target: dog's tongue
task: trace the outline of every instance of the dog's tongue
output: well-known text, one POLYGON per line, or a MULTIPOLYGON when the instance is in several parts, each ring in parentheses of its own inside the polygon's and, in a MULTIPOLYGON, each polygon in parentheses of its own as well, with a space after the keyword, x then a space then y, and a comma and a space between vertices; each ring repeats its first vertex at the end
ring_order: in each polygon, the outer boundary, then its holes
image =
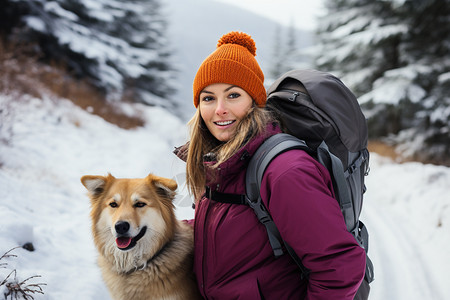
POLYGON ((119 248, 125 248, 129 246, 131 242, 132 239, 129 237, 120 237, 116 239, 116 243, 119 248))

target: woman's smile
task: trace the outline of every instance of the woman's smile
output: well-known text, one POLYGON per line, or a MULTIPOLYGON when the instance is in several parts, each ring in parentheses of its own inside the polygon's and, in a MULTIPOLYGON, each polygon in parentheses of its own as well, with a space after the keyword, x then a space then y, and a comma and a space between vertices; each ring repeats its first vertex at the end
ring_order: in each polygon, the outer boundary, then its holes
POLYGON ((231 121, 221 121, 213 122, 217 125, 221 127, 224 127, 232 124, 236 121, 233 120, 231 121))

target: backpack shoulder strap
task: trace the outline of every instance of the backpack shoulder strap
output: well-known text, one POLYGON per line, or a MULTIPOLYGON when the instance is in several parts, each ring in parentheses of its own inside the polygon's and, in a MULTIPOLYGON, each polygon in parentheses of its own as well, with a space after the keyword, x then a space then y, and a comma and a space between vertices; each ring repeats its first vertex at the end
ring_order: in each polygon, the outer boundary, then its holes
POLYGON ((345 170, 340 159, 331 152, 324 140, 317 149, 317 160, 328 169, 333 179, 333 188, 345 220, 347 226, 347 230, 352 233, 360 243, 358 236, 359 220, 356 214, 351 192, 347 183, 348 178, 350 177, 355 169, 359 169, 364 162, 368 160, 368 153, 367 149, 361 151, 358 158, 345 170))
POLYGON ((305 142, 289 134, 281 133, 270 137, 260 146, 250 161, 246 174, 246 197, 247 203, 254 211, 258 219, 266 228, 271 246, 274 252, 275 257, 280 257, 283 253, 281 242, 285 244, 286 249, 301 271, 302 278, 308 278, 309 270, 302 264, 301 260, 290 246, 282 240, 281 236, 275 224, 261 199, 260 190, 262 180, 265 170, 271 161, 278 155, 292 149, 300 149, 309 152, 311 151, 305 142))
POLYGON ((319 146, 317 150, 317 154, 319 162, 323 165, 330 171, 330 175, 334 178, 333 183, 333 187, 347 226, 347 230, 351 232, 358 226, 356 218, 355 220, 353 205, 349 189, 346 182, 346 178, 341 160, 329 151, 329 149, 324 140, 319 146))
POLYGON ((249 163, 246 174, 246 193, 249 200, 255 202, 260 196, 260 191, 261 183, 265 170, 271 161, 277 156, 282 153, 292 149, 301 149, 309 152, 311 151, 304 141, 285 133, 279 133, 268 138, 256 151, 249 163))

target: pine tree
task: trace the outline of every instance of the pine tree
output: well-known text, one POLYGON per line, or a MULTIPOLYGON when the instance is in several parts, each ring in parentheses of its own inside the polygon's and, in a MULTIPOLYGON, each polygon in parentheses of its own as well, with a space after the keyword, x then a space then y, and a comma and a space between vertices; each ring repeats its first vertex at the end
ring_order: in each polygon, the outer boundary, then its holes
MULTIPOLYGON (((129 76, 125 79, 136 89, 144 91, 151 91, 151 93, 162 98, 169 98, 176 91, 172 83, 175 76, 175 70, 170 64, 171 56, 169 37, 167 35, 168 25, 167 21, 162 13, 162 6, 159 0, 135 0, 127 2, 133 4, 141 9, 138 11, 131 10, 118 20, 117 24, 127 24, 130 28, 125 32, 118 32, 117 36, 121 37, 139 52, 146 51, 154 53, 146 58, 144 53, 140 58, 142 60, 140 64, 145 70, 141 75, 136 78, 129 76)), ((123 30, 123 25, 117 26, 113 30, 123 30)))
POLYGON ((387 70, 399 67, 399 62, 395 59, 398 41, 401 35, 408 31, 406 27, 392 16, 392 9, 389 1, 368 1, 343 0, 339 1, 329 1, 325 2, 328 13, 319 21, 318 36, 318 43, 322 48, 315 60, 318 68, 332 72, 343 79, 346 83, 352 87, 355 93, 360 94, 370 91, 372 82, 387 70))
POLYGON ((388 137, 403 149, 407 155, 429 161, 445 162, 450 151, 450 115, 449 102, 450 60, 448 56, 450 44, 443 42, 449 40, 449 0, 401 1, 371 1, 341 0, 325 2, 328 14, 319 21, 318 37, 322 48, 316 59, 317 68, 332 72, 341 78, 357 94, 368 118, 369 131, 372 138, 388 137))
POLYGON ((284 54, 284 62, 283 66, 282 73, 284 73, 295 68, 298 63, 297 59, 297 55, 300 49, 297 48, 297 33, 293 23, 291 21, 291 23, 287 29, 287 36, 285 49, 284 54))
POLYGON ((57 0, 53 1, 43 0, 30 1, 20 0, 6 0, 6 11, 10 14, 20 14, 21 24, 21 36, 29 41, 38 43, 44 55, 44 59, 64 62, 73 74, 81 78, 87 78, 100 89, 104 91, 109 99, 116 100, 124 99, 146 103, 151 105, 172 106, 176 105, 170 98, 174 91, 173 79, 177 73, 171 65, 171 54, 167 30, 167 22, 162 11, 161 0, 132 0, 128 1, 110 0, 83 1, 73 0, 57 0))
POLYGON ((270 68, 268 76, 266 74, 266 81, 273 81, 280 76, 283 72, 283 55, 279 55, 281 54, 283 50, 282 37, 282 33, 281 26, 277 24, 274 36, 274 46, 272 56, 271 68, 270 68))
POLYGON ((305 47, 300 46, 309 43, 306 33, 299 32, 295 27, 292 21, 288 27, 277 26, 274 37, 274 48, 272 56, 271 67, 266 77, 266 82, 270 83, 286 72, 295 69, 310 68, 310 55, 304 52, 305 47), (284 28, 286 32, 283 31, 284 28))

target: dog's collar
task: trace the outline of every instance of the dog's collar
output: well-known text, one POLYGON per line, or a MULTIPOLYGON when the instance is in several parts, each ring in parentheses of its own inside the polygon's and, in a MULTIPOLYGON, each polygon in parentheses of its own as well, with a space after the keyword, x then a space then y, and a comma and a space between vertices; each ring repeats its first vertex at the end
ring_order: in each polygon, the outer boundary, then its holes
POLYGON ((139 267, 134 268, 124 273, 124 274, 128 275, 136 271, 141 270, 143 269, 159 256, 165 252, 169 247, 172 241, 169 241, 149 259, 148 259, 146 263, 139 267))

